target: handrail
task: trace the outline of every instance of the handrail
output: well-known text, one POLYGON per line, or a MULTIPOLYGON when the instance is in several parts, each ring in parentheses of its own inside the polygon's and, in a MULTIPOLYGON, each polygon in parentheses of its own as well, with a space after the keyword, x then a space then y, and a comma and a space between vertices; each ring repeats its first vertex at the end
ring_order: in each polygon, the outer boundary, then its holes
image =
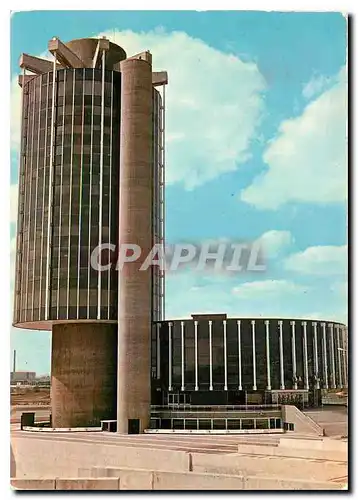
POLYGON ((192 405, 182 403, 184 404, 153 405, 151 407, 151 411, 184 410, 189 410, 212 411, 216 411, 249 410, 253 411, 262 410, 280 410, 282 405, 192 405))

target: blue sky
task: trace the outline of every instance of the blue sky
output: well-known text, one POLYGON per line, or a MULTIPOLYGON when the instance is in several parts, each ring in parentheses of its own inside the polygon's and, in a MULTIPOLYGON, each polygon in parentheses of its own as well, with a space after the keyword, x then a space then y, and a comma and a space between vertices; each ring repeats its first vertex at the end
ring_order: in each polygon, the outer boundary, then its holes
MULTIPOLYGON (((266 272, 231 276, 183 272, 168 276, 166 301, 167 317, 184 317, 194 312, 226 312, 233 316, 292 316, 347 321, 346 226, 347 165, 345 136, 346 118, 346 20, 339 13, 181 12, 140 11, 132 12, 52 12, 17 12, 11 20, 11 80, 18 74, 18 58, 23 51, 37 56, 45 52, 48 40, 55 35, 66 41, 76 38, 106 35, 125 49, 129 55, 148 48, 152 53, 154 69, 166 69, 170 75, 167 93, 167 138, 166 237, 169 242, 203 241, 222 238, 232 241, 261 239, 268 258, 266 272)), ((50 370, 50 335, 45 332, 35 333, 12 329, 11 346, 18 350, 19 369, 33 369, 42 373, 50 370)), ((15 202, 18 165, 18 109, 19 89, 12 82, 12 116, 11 195, 15 202)), ((16 209, 12 207, 11 237, 14 242, 16 209)))

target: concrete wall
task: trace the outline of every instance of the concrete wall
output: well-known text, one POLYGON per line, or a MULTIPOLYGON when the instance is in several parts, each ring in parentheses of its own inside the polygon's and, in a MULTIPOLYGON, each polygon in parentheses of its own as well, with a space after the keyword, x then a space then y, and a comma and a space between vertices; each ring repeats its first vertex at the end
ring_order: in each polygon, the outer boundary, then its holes
POLYGON ((282 405, 282 417, 284 422, 293 423, 294 425, 294 432, 305 435, 312 435, 323 436, 324 432, 323 428, 306 415, 301 412, 296 406, 292 405, 282 405))
MULTIPOLYGON (((132 489, 132 483, 127 482, 121 472, 118 478, 90 478, 50 479, 46 480, 32 479, 25 480, 15 479, 11 481, 12 486, 19 489, 28 490, 130 490, 173 490, 177 491, 190 490, 284 490, 332 490, 343 489, 341 484, 317 481, 301 480, 290 480, 254 477, 244 477, 225 475, 213 475, 192 473, 158 472, 150 472, 150 483, 146 480, 142 482, 141 471, 133 471, 137 476, 137 481, 132 489)), ((134 480, 134 474, 131 481, 134 480)))
POLYGON ((111 490, 119 490, 119 478, 102 478, 94 479, 90 478, 82 479, 75 478, 63 479, 55 478, 57 479, 11 479, 11 486, 16 489, 25 490, 88 490, 98 490, 102 491, 111 490))
MULTIPOLYGON (((287 444, 284 446, 265 446, 245 444, 238 444, 238 450, 239 454, 258 455, 264 455, 295 458, 324 460, 338 462, 347 462, 348 456, 347 447, 345 451, 335 451, 333 454, 332 451, 322 449, 318 449, 313 446, 312 447, 308 444, 304 447, 295 447, 295 445, 290 446, 287 444)), ((298 441, 298 439, 294 439, 293 441, 298 441)))
POLYGON ((11 487, 22 490, 55 490, 55 479, 39 479, 35 478, 27 479, 23 479, 11 478, 11 487))
MULTIPOLYGON (((313 462, 308 459, 324 459, 318 456, 323 450, 311 450, 311 455, 305 450, 283 447, 276 447, 277 452, 273 451, 275 447, 265 446, 241 445, 239 453, 232 454, 192 453, 162 449, 118 446, 108 443, 79 441, 73 438, 50 439, 41 435, 37 437, 17 436, 12 438, 13 457, 17 463, 12 463, 13 471, 16 465, 16 477, 21 478, 35 477, 39 478, 66 477, 73 477, 74 471, 85 468, 102 467, 140 469, 155 471, 162 471, 185 472, 192 471, 200 473, 243 475, 255 474, 264 476, 306 478, 311 480, 318 479, 328 479, 347 475, 347 464, 331 462, 313 462), (248 456, 260 452, 259 447, 266 456, 248 456), (301 454, 306 458, 301 459, 294 457, 301 454)), ((333 458, 339 461, 339 456, 336 452, 333 458)))
POLYGON ((41 478, 62 477, 73 477, 73 473, 80 468, 87 468, 95 466, 109 466, 139 468, 155 470, 180 471, 190 471, 190 454, 183 451, 164 450, 152 448, 128 447, 92 441, 93 442, 80 441, 73 438, 63 438, 56 440, 55 436, 45 437, 40 434, 36 436, 13 436, 11 440, 16 464, 16 477, 20 478, 33 477, 41 478))
POLYGON ((339 452, 347 454, 348 450, 348 443, 346 442, 328 438, 317 439, 311 440, 312 439, 296 438, 284 437, 280 439, 279 446, 286 448, 303 449, 307 449, 325 451, 329 452, 330 451, 339 452))
POLYGON ((79 477, 91 477, 95 478, 106 477, 110 478, 112 477, 119 478, 120 482, 120 489, 125 490, 148 490, 152 489, 153 477, 153 471, 141 469, 134 469, 122 467, 121 468, 115 467, 92 467, 94 468, 80 469, 78 471, 79 477))
POLYGON ((265 477, 269 476, 279 478, 298 478, 310 480, 327 480, 331 478, 346 476, 348 472, 346 464, 319 463, 317 462, 313 463, 307 459, 289 458, 285 458, 277 456, 261 456, 251 457, 246 455, 234 454, 220 455, 196 453, 192 453, 192 468, 193 472, 202 472, 214 474, 247 475, 257 475, 265 477))

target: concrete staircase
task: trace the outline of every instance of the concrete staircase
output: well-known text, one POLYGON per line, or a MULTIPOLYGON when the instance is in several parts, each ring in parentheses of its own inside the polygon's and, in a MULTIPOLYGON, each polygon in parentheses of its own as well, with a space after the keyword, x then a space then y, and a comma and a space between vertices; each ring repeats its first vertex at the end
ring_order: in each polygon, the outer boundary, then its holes
POLYGON ((134 436, 113 436, 104 440, 97 434, 76 437, 33 435, 29 439, 22 432, 14 443, 14 454, 17 464, 17 477, 12 479, 12 486, 17 489, 36 490, 208 490, 328 490, 343 489, 347 481, 347 444, 326 438, 280 437, 263 436, 261 441, 256 435, 249 438, 227 436, 220 438, 216 436, 196 437, 134 436), (231 452, 215 451, 216 447, 230 447, 231 452), (174 449, 180 441, 182 450, 174 449), (148 448, 142 445, 148 440, 148 448), (201 451, 192 451, 201 447, 201 451))

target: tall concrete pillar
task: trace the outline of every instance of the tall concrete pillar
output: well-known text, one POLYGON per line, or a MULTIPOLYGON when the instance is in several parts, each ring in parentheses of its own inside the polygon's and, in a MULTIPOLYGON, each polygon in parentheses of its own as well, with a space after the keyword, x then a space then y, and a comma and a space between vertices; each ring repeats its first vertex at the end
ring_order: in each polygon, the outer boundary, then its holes
POLYGON ((152 150, 152 79, 151 64, 143 59, 129 59, 121 62, 122 84, 121 111, 120 160, 119 229, 119 244, 138 244, 141 249, 141 257, 135 262, 127 263, 119 270, 118 317, 118 386, 117 409, 117 429, 118 433, 142 432, 149 426, 151 393, 150 387, 151 311, 151 268, 140 270, 141 265, 152 248, 152 187, 153 183, 152 150))
POLYGON ((52 421, 53 427, 77 427, 100 426, 100 420, 115 419, 116 407, 117 344, 117 338, 116 325, 92 323, 70 323, 53 325, 52 336, 51 387, 52 421))

